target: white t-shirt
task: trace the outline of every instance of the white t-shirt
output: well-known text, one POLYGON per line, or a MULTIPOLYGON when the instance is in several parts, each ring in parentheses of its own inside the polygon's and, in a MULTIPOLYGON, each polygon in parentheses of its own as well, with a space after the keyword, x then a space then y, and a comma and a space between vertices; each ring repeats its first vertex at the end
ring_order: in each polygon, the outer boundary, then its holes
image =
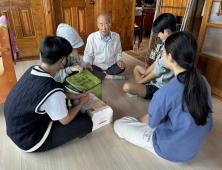
MULTIPOLYGON (((49 96, 39 109, 41 110, 39 111, 46 111, 50 118, 55 121, 58 120, 60 120, 67 116, 68 112, 66 105, 66 96, 63 92, 59 91, 58 91, 56 92, 55 92, 49 96)), ((38 67, 34 67, 37 69, 41 71, 44 71, 38 67)))
POLYGON ((68 112, 66 105, 66 96, 63 92, 59 91, 56 92, 49 96, 49 98, 44 102, 40 108, 41 111, 44 111, 44 109, 53 121, 54 119, 54 121, 62 119, 67 116, 68 112))

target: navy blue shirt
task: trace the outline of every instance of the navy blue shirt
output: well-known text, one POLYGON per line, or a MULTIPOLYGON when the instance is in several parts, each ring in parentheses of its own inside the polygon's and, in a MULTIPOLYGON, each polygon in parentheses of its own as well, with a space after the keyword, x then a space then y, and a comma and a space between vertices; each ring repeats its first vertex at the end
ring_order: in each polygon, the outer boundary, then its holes
MULTIPOLYGON (((175 162, 187 162, 194 158, 197 154, 203 141, 210 131, 212 129, 213 123, 212 113, 209 114, 209 118, 207 120, 207 124, 203 126, 197 126, 193 118, 190 114, 185 104, 185 111, 182 110, 182 106, 181 104, 184 85, 178 81, 177 76, 176 76, 166 85, 158 90, 154 95, 148 109, 149 117, 149 127, 153 128, 157 127, 154 132, 153 137, 153 143, 155 151, 157 155, 167 160, 175 162), (162 124, 158 125, 160 121, 162 124)), ((211 94, 210 87, 205 78, 203 77, 207 87, 208 93, 208 102, 211 109, 212 109, 211 94)))

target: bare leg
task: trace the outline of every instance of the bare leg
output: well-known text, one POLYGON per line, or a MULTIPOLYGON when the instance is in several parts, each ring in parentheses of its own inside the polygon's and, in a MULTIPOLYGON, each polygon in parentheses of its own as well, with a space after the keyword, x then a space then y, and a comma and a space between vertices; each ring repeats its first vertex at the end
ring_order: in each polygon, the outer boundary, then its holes
POLYGON ((147 92, 146 86, 143 84, 136 83, 132 83, 128 82, 129 83, 125 83, 123 87, 123 90, 127 93, 128 93, 142 97, 145 97, 147 92))
POLYGON ((147 114, 144 115, 137 118, 135 118, 141 122, 148 124, 149 123, 148 120, 149 115, 147 114))
POLYGON ((138 65, 136 65, 134 69, 134 77, 136 82, 142 75, 143 74, 145 73, 147 69, 145 67, 138 65))

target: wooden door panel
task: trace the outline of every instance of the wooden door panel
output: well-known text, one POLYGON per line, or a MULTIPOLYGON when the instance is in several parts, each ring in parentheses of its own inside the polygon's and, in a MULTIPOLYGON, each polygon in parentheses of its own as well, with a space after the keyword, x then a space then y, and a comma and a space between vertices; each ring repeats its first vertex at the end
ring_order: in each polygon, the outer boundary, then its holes
POLYGON ((218 89, 222 90, 222 77, 221 79, 222 75, 222 64, 220 64, 220 69, 219 67, 218 72, 217 76, 218 74, 217 78, 218 78, 215 84, 215 87, 218 87, 218 89))
POLYGON ((21 24, 22 29, 23 37, 28 37, 35 36, 34 26, 33 23, 32 19, 31 8, 29 7, 18 7, 19 14, 20 18, 21 24))
POLYGON ((39 0, 28 0, 10 1, 6 1, 0 0, 0 14, 6 16, 9 22, 17 45, 22 58, 30 57, 39 56, 39 46, 42 39, 46 36, 46 32, 45 19, 43 11, 43 2, 45 1, 39 0))
POLYGON ((78 33, 83 40, 84 44, 84 46, 79 48, 78 49, 79 52, 83 52, 85 48, 85 43, 86 45, 88 35, 94 32, 94 25, 95 23, 94 18, 94 14, 93 5, 89 5, 89 0, 77 0, 73 1, 65 0, 56 0, 54 1, 55 7, 55 13, 56 27, 61 23, 65 23, 72 26, 74 28, 75 28, 78 33))
POLYGON ((208 82, 211 86, 213 95, 217 95, 214 97, 219 97, 221 100, 222 96, 222 63, 222 59, 219 59, 215 57, 207 55, 203 53, 198 54, 200 55, 199 60, 197 66, 201 73, 202 74, 205 76, 208 82))
POLYGON ((200 30, 200 33, 198 39, 198 54, 196 59, 196 63, 198 67, 200 70, 204 70, 203 74, 206 78, 211 86, 211 89, 212 95, 222 100, 222 65, 221 50, 220 45, 222 41, 221 40, 218 35, 222 32, 222 21, 216 17, 215 17, 219 7, 220 3, 219 1, 215 1, 207 0, 206 2, 204 14, 200 30))
POLYGON ((87 28, 86 23, 86 21, 85 23, 86 19, 86 13, 85 8, 80 7, 78 8, 77 9, 78 26, 77 27, 79 34, 87 34, 86 26, 87 28))
POLYGON ((210 84, 214 86, 216 84, 218 76, 218 71, 220 67, 221 64, 213 60, 209 59, 208 60, 208 61, 206 65, 205 66, 206 70, 205 71, 205 75, 209 83, 210 84))

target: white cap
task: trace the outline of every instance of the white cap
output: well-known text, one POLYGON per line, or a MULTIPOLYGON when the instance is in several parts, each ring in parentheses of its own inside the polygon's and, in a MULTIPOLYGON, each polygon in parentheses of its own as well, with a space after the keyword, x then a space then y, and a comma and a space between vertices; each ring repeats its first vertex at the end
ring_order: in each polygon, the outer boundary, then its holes
POLYGON ((57 30, 56 35, 64 38, 69 41, 69 42, 73 48, 78 48, 84 45, 84 42, 83 41, 74 28, 67 24, 61 23, 57 28, 57 30))

